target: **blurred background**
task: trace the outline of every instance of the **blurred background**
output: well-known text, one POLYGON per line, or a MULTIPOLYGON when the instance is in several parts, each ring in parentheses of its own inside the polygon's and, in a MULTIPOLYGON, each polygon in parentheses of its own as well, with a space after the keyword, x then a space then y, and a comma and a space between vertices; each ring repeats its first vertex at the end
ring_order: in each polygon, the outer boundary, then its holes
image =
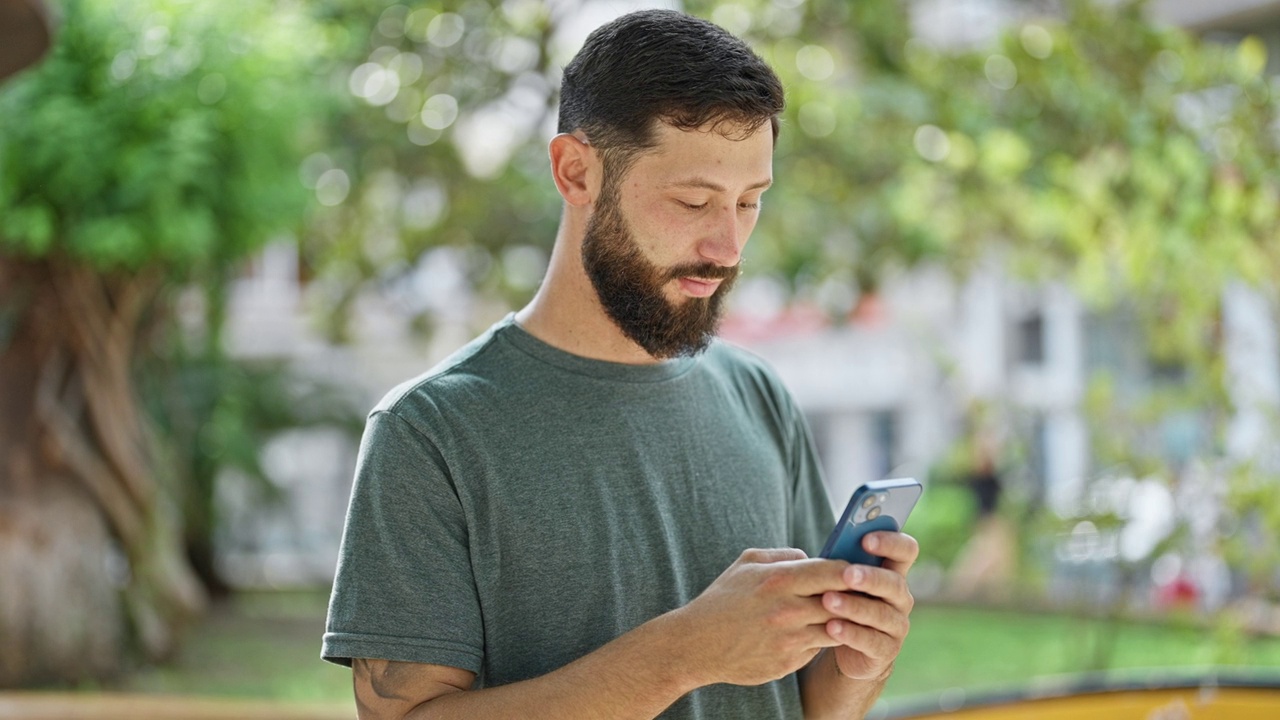
POLYGON ((0 0, 0 318, 0 688, 252 699, 339 717, 352 715, 349 672, 319 661, 319 642, 364 414, 393 385, 422 371, 533 295, 547 262, 560 205, 546 167, 561 70, 593 28, 631 9, 658 6, 686 9, 745 37, 782 77, 789 91, 771 189, 722 333, 770 360, 797 397, 813 428, 835 506, 866 479, 914 475, 928 487, 908 526, 924 553, 910 579, 920 605, 885 701, 1028 684, 1067 672, 1192 673, 1223 667, 1280 677, 1280 114, 1280 3, 1257 0, 1106 2, 1079 0, 754 0, 653 3, 618 0, 311 0, 0 0))

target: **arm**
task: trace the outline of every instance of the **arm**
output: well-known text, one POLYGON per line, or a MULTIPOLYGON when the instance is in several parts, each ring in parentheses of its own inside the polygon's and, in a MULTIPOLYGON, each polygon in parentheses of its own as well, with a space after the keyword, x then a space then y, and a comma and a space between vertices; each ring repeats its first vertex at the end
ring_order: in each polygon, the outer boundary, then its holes
POLYGON ((820 600, 835 616, 824 628, 838 645, 824 652, 802 671, 800 678, 805 717, 810 720, 822 718, 862 718, 875 702, 892 671, 894 663, 909 629, 909 616, 915 602, 906 584, 906 574, 920 553, 917 542, 909 536, 899 533, 870 533, 864 541, 865 550, 885 558, 883 568, 848 565, 843 574, 849 588, 864 595, 827 591, 820 600))
POLYGON ((359 720, 390 718, 446 720, 452 718, 593 718, 653 718, 694 687, 669 660, 674 649, 669 632, 670 619, 665 616, 642 626, 570 664, 542 677, 492 688, 471 691, 474 673, 446 666, 362 659, 352 661, 359 720))
POLYGON ((839 644, 827 631, 827 623, 838 616, 823 606, 823 593, 848 589, 842 574, 847 562, 805 559, 801 550, 748 550, 693 602, 646 623, 564 667, 540 677, 499 687, 469 690, 475 676, 469 672, 444 666, 357 659, 352 665, 360 718, 428 718, 446 720, 451 718, 596 719, 653 718, 686 693, 709 683, 760 684, 788 675, 809 663, 824 648, 839 644))

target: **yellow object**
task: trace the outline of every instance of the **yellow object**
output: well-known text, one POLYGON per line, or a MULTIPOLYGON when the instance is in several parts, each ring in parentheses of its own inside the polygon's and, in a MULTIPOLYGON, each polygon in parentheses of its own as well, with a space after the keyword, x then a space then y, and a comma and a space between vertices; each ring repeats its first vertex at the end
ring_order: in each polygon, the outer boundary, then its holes
POLYGON ((900 720, 1048 720, 1280 720, 1280 688, 1224 688, 1210 686, 1186 688, 1097 692, 1060 697, 1013 700, 1009 703, 908 715, 893 715, 900 720))

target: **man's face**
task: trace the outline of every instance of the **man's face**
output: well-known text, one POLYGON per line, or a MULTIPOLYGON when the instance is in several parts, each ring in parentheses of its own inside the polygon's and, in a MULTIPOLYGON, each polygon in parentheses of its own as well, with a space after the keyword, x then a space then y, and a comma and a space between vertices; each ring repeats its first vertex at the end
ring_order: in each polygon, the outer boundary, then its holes
POLYGON ((723 310, 723 303, 738 274, 741 253, 758 217, 760 197, 771 181, 773 140, 769 124, 745 137, 740 132, 682 131, 660 123, 657 148, 640 156, 623 177, 606 177, 585 233, 582 250, 584 266, 607 314, 628 337, 657 359, 700 353, 714 336, 723 310))

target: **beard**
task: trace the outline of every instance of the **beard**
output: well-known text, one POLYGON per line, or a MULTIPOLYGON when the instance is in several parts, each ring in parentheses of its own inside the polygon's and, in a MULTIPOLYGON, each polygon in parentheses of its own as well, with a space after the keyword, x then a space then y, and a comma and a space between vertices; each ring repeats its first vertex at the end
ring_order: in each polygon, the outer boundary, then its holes
POLYGON ((697 263, 661 268, 645 258, 620 208, 616 185, 606 182, 586 229, 582 249, 583 265, 607 314, 626 336, 656 358, 663 359, 695 355, 705 350, 715 336, 723 313, 724 300, 738 276, 739 265, 727 267, 710 263, 697 263), (665 298, 664 287, 681 276, 723 280, 713 294, 704 298, 690 297, 678 305, 665 298))

